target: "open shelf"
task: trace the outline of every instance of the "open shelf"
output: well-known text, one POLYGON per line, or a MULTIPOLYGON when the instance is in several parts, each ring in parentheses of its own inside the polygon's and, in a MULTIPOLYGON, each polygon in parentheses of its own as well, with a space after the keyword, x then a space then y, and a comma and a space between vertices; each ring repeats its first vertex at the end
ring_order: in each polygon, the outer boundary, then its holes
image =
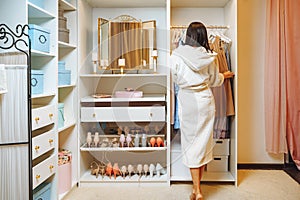
POLYGON ((43 52, 35 50, 31 50, 31 55, 34 56, 50 57, 55 57, 55 55, 50 53, 43 52))
POLYGON ((69 3, 64 0, 59 0, 59 4, 62 9, 66 11, 75 11, 76 9, 76 7, 69 3))
POLYGON ((80 76, 80 77, 87 78, 98 78, 105 77, 109 78, 118 77, 125 77, 123 76, 130 77, 161 77, 159 76, 164 77, 167 75, 163 74, 83 74, 81 75, 80 76))
POLYGON ((57 132, 61 132, 76 125, 76 122, 74 121, 72 122, 70 122, 65 125, 57 130, 59 131, 57 132))
POLYGON ((167 150, 167 147, 88 147, 86 143, 85 144, 81 146, 80 150, 83 151, 107 151, 111 152, 118 151, 124 152, 123 151, 141 152, 150 151, 163 151, 167 150))
POLYGON ((164 94, 144 94, 144 96, 140 98, 114 98, 116 97, 109 98, 95 98, 91 96, 84 97, 81 99, 81 103, 88 103, 105 102, 150 102, 148 101, 161 102, 166 100, 166 99, 164 94))
POLYGON ((32 99, 44 98, 56 96, 55 95, 54 93, 42 93, 44 94, 40 94, 32 95, 32 99))
POLYGON ((71 44, 60 41, 58 41, 58 44, 59 48, 66 48, 75 49, 78 47, 75 45, 71 44))
POLYGON ((60 89, 65 88, 69 88, 76 87, 76 85, 75 84, 71 84, 69 85, 59 85, 58 88, 60 89))
POLYGON ((32 3, 28 2, 28 17, 31 18, 55 18, 55 15, 54 15, 47 11, 37 6, 32 3))
POLYGON ((90 171, 88 171, 84 173, 80 180, 81 183, 132 183, 151 182, 167 182, 168 180, 168 178, 166 174, 158 176, 155 173, 152 178, 150 175, 145 176, 145 175, 140 176, 136 174, 132 175, 131 177, 127 176, 125 177, 117 176, 116 179, 112 176, 111 179, 109 176, 105 175, 102 177, 100 174, 97 179, 95 175, 91 175, 90 171))

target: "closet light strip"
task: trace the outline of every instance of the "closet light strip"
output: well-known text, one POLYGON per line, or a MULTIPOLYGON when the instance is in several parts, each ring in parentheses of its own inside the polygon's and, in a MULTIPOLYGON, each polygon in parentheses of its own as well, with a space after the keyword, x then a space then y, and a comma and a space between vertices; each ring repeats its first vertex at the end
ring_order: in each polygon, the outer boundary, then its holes
MULTIPOLYGON (((231 27, 229 26, 221 26, 213 25, 209 25, 205 27, 208 29, 228 29, 231 27)), ((174 25, 176 26, 171 26, 171 29, 186 29, 189 27, 185 25, 174 25)))

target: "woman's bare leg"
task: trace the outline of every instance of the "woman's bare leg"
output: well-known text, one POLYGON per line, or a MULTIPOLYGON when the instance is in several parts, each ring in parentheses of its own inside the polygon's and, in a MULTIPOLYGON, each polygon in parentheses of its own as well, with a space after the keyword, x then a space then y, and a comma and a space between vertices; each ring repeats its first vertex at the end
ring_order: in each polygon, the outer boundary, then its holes
POLYGON ((202 194, 200 188, 200 180, 201 180, 200 178, 202 177, 201 168, 190 168, 190 172, 192 177, 193 185, 193 192, 197 197, 201 196, 202 198, 202 194))

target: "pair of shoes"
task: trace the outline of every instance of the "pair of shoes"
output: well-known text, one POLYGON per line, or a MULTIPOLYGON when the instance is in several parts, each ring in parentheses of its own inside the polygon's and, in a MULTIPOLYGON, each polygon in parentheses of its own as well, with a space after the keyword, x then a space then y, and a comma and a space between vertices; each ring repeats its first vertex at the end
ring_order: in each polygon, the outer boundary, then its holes
POLYGON ((164 146, 164 142, 162 138, 161 137, 157 137, 155 140, 155 137, 151 137, 150 142, 151 147, 163 147, 164 146))
POLYGON ((97 161, 92 161, 90 165, 91 173, 91 174, 96 176, 97 179, 98 177, 98 176, 100 173, 102 177, 102 179, 105 173, 105 167, 106 167, 104 163, 100 162, 100 163, 95 162, 97 161))

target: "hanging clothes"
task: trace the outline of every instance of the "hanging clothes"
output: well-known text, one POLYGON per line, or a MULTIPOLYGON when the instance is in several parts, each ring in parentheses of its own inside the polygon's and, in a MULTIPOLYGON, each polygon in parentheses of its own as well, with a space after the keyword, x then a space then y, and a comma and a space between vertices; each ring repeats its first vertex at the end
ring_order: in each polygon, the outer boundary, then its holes
MULTIPOLYGON (((213 43, 211 43, 211 45, 214 51, 218 54, 217 57, 219 64, 219 69, 220 73, 222 73, 229 70, 225 53, 223 46, 223 43, 220 37, 218 36, 217 35, 214 39, 213 43)), ((228 116, 232 116, 235 114, 233 96, 232 89, 230 80, 229 79, 225 79, 224 82, 224 86, 226 93, 226 115, 228 116)))
MULTIPOLYGON (((172 29, 171 32, 171 49, 172 51, 178 47, 179 46, 184 45, 185 38, 186 34, 186 29, 172 29)), ((177 84, 174 83, 174 87, 173 85, 174 91, 174 107, 172 110, 174 111, 171 113, 175 114, 173 116, 173 126, 175 130, 181 129, 180 128, 180 123, 178 113, 178 92, 179 88, 177 84)))

